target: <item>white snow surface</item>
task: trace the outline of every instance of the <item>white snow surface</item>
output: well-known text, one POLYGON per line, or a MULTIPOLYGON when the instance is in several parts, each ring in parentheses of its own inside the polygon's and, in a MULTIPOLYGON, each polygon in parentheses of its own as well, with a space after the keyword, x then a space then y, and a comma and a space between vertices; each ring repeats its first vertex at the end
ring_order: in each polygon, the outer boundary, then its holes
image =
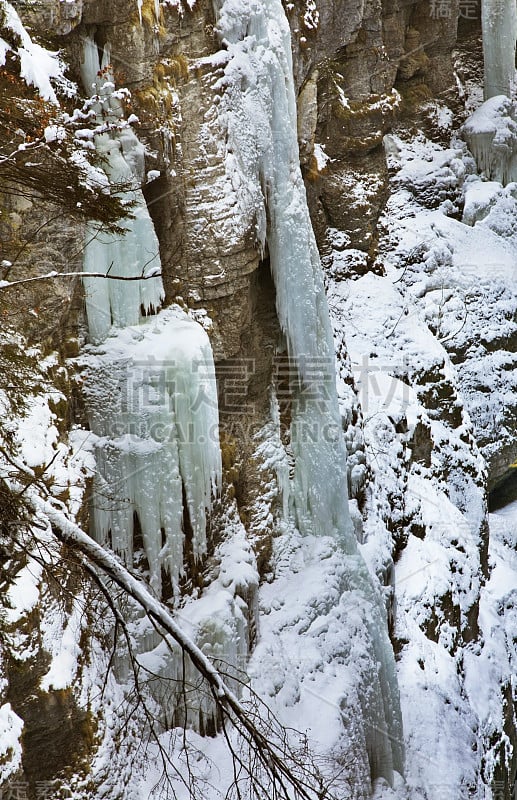
POLYGON ((0 706, 0 782, 2 783, 15 774, 21 765, 22 751, 20 738, 23 730, 23 721, 13 710, 10 703, 6 703, 0 706))
MULTIPOLYGON (((361 569, 358 557, 345 556, 331 537, 302 536, 290 526, 281 525, 275 547, 275 580, 263 586, 260 595, 260 639, 246 668, 253 689, 283 724, 291 728, 289 738, 293 749, 300 745, 299 737, 308 736, 312 752, 325 778, 337 794, 367 800, 371 792, 371 772, 386 776, 386 785, 399 782, 393 771, 394 753, 402 751, 401 730, 395 732, 390 721, 392 710, 379 704, 380 695, 376 689, 377 681, 391 679, 371 655, 379 632, 372 628, 372 601, 357 585, 356 571, 361 569), (387 729, 393 738, 390 747, 385 746, 387 729)), ((234 778, 223 737, 203 741, 189 731, 190 742, 200 750, 199 758, 189 766, 198 778, 206 783, 203 796, 210 800, 224 797, 234 778)), ((206 597, 213 607, 214 625, 220 616, 221 596, 217 601, 209 589, 206 597)), ((155 769, 151 769, 147 778, 147 791, 160 776, 155 769)), ((183 623, 193 618, 188 604, 179 617, 183 623)), ((176 762, 186 778, 187 773, 183 755, 178 753, 176 762)), ((176 790, 181 800, 188 800, 188 791, 178 783, 176 790)), ((254 705, 244 686, 241 701, 254 705)), ((163 743, 170 743, 171 733, 163 737, 163 743)))
POLYGON ((83 606, 85 599, 81 596, 72 598, 72 610, 64 619, 57 604, 44 619, 42 626, 44 648, 51 656, 50 667, 40 681, 40 686, 43 691, 66 689, 72 686, 78 670, 81 656, 80 638, 87 621, 83 606))
POLYGON ((501 743, 508 758, 513 751, 509 739, 500 733, 505 727, 505 714, 511 713, 511 707, 504 709, 501 704, 500 695, 501 687, 508 687, 508 697, 514 696, 517 667, 517 509, 512 505, 490 515, 490 542, 489 553, 490 577, 481 596, 479 621, 481 630, 481 648, 479 654, 471 650, 466 652, 466 688, 470 703, 480 721, 480 728, 485 737, 492 737, 494 744, 487 754, 487 773, 497 761, 497 745, 501 743))
POLYGON ((5 612, 5 618, 8 623, 12 625, 17 622, 26 614, 32 611, 35 607, 39 599, 39 588, 43 567, 33 561, 28 561, 30 562, 18 572, 12 584, 9 588, 8 597, 8 606, 5 612))
MULTIPOLYGON (((379 274, 359 275, 345 282, 330 263, 328 282, 329 301, 338 349, 345 340, 362 407, 366 453, 374 481, 367 494, 368 511, 364 526, 362 552, 377 575, 389 575, 389 556, 398 537, 399 556, 395 568, 397 662, 406 748, 406 790, 414 799, 492 797, 490 786, 498 756, 495 744, 503 725, 504 692, 511 692, 515 659, 514 619, 515 577, 515 522, 509 523, 503 548, 500 522, 491 517, 490 572, 488 584, 483 584, 481 555, 485 509, 483 491, 485 466, 473 439, 476 434, 488 455, 512 437, 504 424, 504 409, 515 402, 512 355, 504 351, 504 343, 514 330, 515 299, 515 183, 482 182, 461 140, 454 140, 450 148, 434 144, 421 134, 408 141, 393 135, 386 138, 387 160, 392 170, 392 193, 381 222, 379 274), (480 638, 475 637, 474 617, 478 603, 480 638), (416 446, 427 437, 433 450, 416 446), (457 211, 464 197, 463 222, 457 211)), ((337 242, 333 260, 338 263, 347 255, 346 243, 337 242)), ((494 131, 498 120, 489 118, 490 104, 485 104, 482 117, 494 131)), ((343 403, 350 403, 348 386, 340 384, 343 403)), ((491 105, 496 110, 508 102, 497 97, 491 105)))

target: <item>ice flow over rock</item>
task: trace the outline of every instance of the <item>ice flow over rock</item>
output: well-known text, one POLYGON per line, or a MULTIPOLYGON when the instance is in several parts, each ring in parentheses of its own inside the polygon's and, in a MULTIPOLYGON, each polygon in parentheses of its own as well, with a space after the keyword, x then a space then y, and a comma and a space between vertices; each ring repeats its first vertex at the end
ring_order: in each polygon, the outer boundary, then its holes
POLYGON ((219 85, 223 93, 221 106, 227 137, 227 170, 232 178, 245 214, 255 221, 258 241, 269 257, 275 286, 278 318, 287 343, 288 355, 295 368, 290 385, 293 397, 291 446, 295 460, 290 507, 295 523, 302 533, 334 537, 350 558, 348 602, 364 602, 368 607, 372 685, 360 689, 367 698, 362 723, 373 778, 381 776, 391 780, 393 769, 403 772, 401 719, 393 653, 388 635, 384 606, 358 550, 350 519, 346 486, 346 455, 336 392, 333 341, 318 251, 313 234, 300 167, 296 130, 296 108, 289 26, 280 0, 227 0, 216 3, 216 25, 220 40, 229 57, 219 85))
MULTIPOLYGON (((130 127, 124 122, 121 101, 114 93, 114 85, 109 63, 110 56, 109 45, 105 46, 101 61, 93 35, 85 38, 81 69, 83 82, 88 91, 93 91, 92 108, 99 118, 99 132, 94 135, 95 148, 102 159, 112 190, 119 188, 124 201, 131 205, 133 218, 119 222, 124 231, 120 235, 104 232, 93 223, 88 226, 83 267, 85 273, 97 272, 124 277, 143 277, 160 266, 159 243, 141 189, 141 182, 144 170, 143 147, 130 127)), ((112 325, 119 328, 138 323, 144 315, 158 310, 164 297, 162 281, 159 277, 138 281, 104 280, 84 277, 87 318, 91 342, 99 342, 105 339, 112 325)))
POLYGON ((160 596, 163 574, 169 575, 174 593, 183 570, 185 512, 192 531, 192 552, 196 561, 206 552, 206 514, 221 477, 221 460, 218 431, 218 411, 214 364, 210 342, 201 326, 178 309, 169 309, 156 313, 164 296, 161 277, 144 278, 150 271, 159 273, 160 261, 157 237, 140 186, 143 169, 143 147, 124 121, 120 102, 115 93, 109 65, 109 47, 105 46, 101 62, 93 36, 85 39, 82 72, 85 87, 94 91, 93 106, 105 123, 94 137, 96 149, 104 158, 105 170, 112 187, 123 187, 123 197, 132 203, 132 217, 121 222, 122 234, 103 233, 92 226, 88 229, 83 271, 141 279, 128 281, 85 277, 86 310, 91 343, 83 358, 85 373, 84 389, 91 429, 95 437, 96 472, 92 508, 92 526, 95 537, 113 548, 129 564, 133 562, 134 534, 139 526, 152 586, 160 596))
POLYGON ((498 95, 503 95, 510 97, 515 84, 515 54, 517 35, 517 8, 515 0, 482 0, 482 32, 484 59, 484 94, 485 100, 498 95))

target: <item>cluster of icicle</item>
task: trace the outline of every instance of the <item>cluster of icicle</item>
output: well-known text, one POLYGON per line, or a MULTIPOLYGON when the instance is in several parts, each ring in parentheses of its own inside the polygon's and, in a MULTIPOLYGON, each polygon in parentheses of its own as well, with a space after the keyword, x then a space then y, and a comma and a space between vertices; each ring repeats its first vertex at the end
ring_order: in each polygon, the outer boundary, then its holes
POLYGON ((470 150, 476 162, 478 172, 487 180, 496 181, 504 185, 517 180, 517 110, 514 103, 510 98, 503 96, 495 96, 486 101, 468 118, 463 127, 463 134, 470 150))
POLYGON ((485 101, 466 122, 463 128, 463 132, 470 150, 474 156, 479 173, 487 180, 498 181, 504 185, 517 180, 517 111, 513 97, 516 85, 515 59, 517 35, 517 0, 482 0, 482 32, 484 59, 484 93, 485 101))
POLYGON ((356 592, 369 606, 369 638, 371 645, 372 681, 364 711, 363 729, 373 778, 384 777, 391 781, 394 769, 403 772, 403 751, 400 708, 393 653, 389 639, 383 605, 371 581, 366 564, 359 553, 349 513, 346 484, 346 454, 336 390, 333 340, 319 256, 313 233, 299 161, 294 86, 289 25, 280 0, 228 0, 216 5, 217 29, 229 56, 221 83, 228 142, 227 168, 239 189, 239 195, 249 214, 256 217, 258 237, 263 248, 268 250, 276 290, 278 318, 287 343, 288 356, 297 369, 292 381, 293 403, 291 445, 296 464, 289 502, 290 510, 301 533, 335 536, 350 559, 350 592, 356 592))
POLYGON ((113 187, 119 187, 125 199, 132 202, 132 218, 121 222, 122 234, 104 233, 92 226, 88 229, 83 271, 135 278, 142 280, 84 278, 88 327, 91 344, 84 357, 84 388, 91 430, 95 436, 96 472, 91 513, 93 534, 98 541, 109 544, 129 564, 133 563, 134 536, 139 526, 153 590, 160 596, 164 572, 168 576, 176 593, 184 562, 184 523, 187 511, 191 534, 192 555, 197 561, 206 551, 206 514, 221 478, 221 459, 218 434, 218 411, 213 356, 208 338, 202 327, 178 309, 159 310, 163 297, 158 240, 140 187, 144 173, 143 148, 131 128, 123 123, 121 103, 115 94, 109 63, 109 47, 105 46, 101 60, 93 35, 85 39, 82 75, 84 86, 93 93, 93 105, 101 131, 94 136, 95 149, 103 158, 104 168, 113 187))

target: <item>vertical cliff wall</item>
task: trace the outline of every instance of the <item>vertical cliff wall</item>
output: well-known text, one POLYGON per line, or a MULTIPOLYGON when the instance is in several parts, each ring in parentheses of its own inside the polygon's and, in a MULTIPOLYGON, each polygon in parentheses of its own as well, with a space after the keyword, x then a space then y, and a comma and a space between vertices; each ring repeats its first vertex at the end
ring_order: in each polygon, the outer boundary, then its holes
MULTIPOLYGON (((285 319, 295 314, 278 285, 283 251, 267 245, 274 209, 270 196, 279 173, 260 151, 260 105, 250 103, 262 86, 253 67, 253 49, 274 32, 260 26, 262 5, 250 3, 247 13, 229 3, 222 22, 214 5, 93 0, 14 4, 31 33, 62 52, 74 80, 80 81, 85 39, 109 56, 115 87, 130 90, 123 113, 146 148, 142 189, 159 245, 165 305, 175 304, 206 329, 214 352, 221 432, 223 486, 208 523, 206 557, 195 559, 188 513, 184 514, 185 558, 174 587, 163 590, 191 634, 219 662, 243 669, 283 723, 307 732, 324 780, 339 796, 420 798, 510 796, 515 772, 515 723, 512 705, 512 593, 500 593, 491 577, 511 553, 511 535, 499 529, 490 551, 486 502, 487 472, 478 443, 502 476, 513 453, 512 403, 505 411, 508 431, 501 443, 488 423, 480 373, 486 363, 504 387, 510 361, 496 364, 500 341, 512 338, 513 287, 495 293, 472 277, 466 289, 461 270, 476 247, 467 218, 466 187, 474 185, 474 165, 456 130, 476 98, 471 66, 481 62, 475 43, 480 21, 455 0, 440 14, 431 3, 354 0, 285 3, 284 10, 290 27, 300 163, 317 244, 323 263, 336 351, 340 420, 348 450, 346 485, 354 531, 371 580, 371 597, 353 583, 355 564, 331 540, 302 536, 293 524, 293 483, 300 493, 303 440, 296 451, 290 438, 299 375, 285 319), (398 721, 388 636, 395 650, 404 731, 398 721), (482 308, 499 309, 506 322, 488 335, 482 308), (504 609, 496 634, 489 623, 495 608, 504 609), (234 54, 247 35, 251 38, 242 59, 234 54), (486 691, 479 700, 478 673, 485 677, 486 691), (238 642, 230 659, 226 642, 238 642), (372 604, 383 624, 372 621, 372 604)), ((157 780, 160 798, 168 791, 138 749, 146 713, 119 711, 131 696, 131 675, 119 651, 110 649, 113 631, 101 599, 73 562, 63 569, 60 587, 44 571, 33 574, 20 553, 10 567, 12 613, 3 628, 3 707, 14 745, 6 750, 6 781, 23 783, 32 798, 55 781, 55 792, 112 797, 147 796, 157 780), (103 686, 103 674, 113 661, 116 675, 103 686), (20 602, 17 584, 30 593, 31 602, 20 602)), ((77 361, 64 361, 84 347, 87 339, 81 285, 72 279, 49 290, 24 288, 28 310, 18 326, 47 353, 58 349, 48 368, 54 394, 46 400, 43 376, 36 422, 39 444, 29 466, 60 486, 62 500, 86 526, 94 465, 80 387, 68 380, 79 373, 77 361), (61 447, 65 473, 44 467, 61 447)), ((181 748, 166 730, 187 724, 191 744, 204 754, 196 768, 201 785, 222 793, 227 761, 215 734, 219 723, 211 705, 158 681, 179 658, 161 650, 154 631, 135 614, 132 620, 162 736, 183 776, 181 748)), ((84 230, 76 221, 56 221, 45 202, 6 198, 2 219, 6 254, 23 249, 10 278, 37 274, 43 255, 53 269, 80 271, 84 230)), ((315 348, 304 368, 308 388, 325 385, 315 348)), ((148 569, 135 526, 136 569, 148 569)), ((271 160, 286 134, 271 126, 271 160)), ((307 315, 300 321, 309 342, 314 334, 307 315)))

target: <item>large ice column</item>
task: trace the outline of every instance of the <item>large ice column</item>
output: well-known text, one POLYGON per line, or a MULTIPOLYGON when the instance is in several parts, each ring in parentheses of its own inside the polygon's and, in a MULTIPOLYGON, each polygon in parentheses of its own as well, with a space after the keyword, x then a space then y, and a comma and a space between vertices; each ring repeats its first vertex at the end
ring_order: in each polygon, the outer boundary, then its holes
POLYGON ((219 447, 217 394, 211 346, 202 327, 177 309, 169 309, 137 326, 127 327, 111 335, 103 344, 88 348, 84 357, 84 391, 91 428, 96 437, 95 451, 97 467, 92 502, 92 529, 97 540, 110 545, 128 564, 132 564, 136 517, 140 528, 152 586, 160 595, 163 571, 170 576, 173 589, 177 590, 184 560, 183 508, 185 503, 191 528, 191 549, 195 561, 206 553, 206 514, 221 480, 221 456, 219 447))
POLYGON ((515 60, 517 33, 517 11, 516 0, 482 0, 482 32, 484 59, 484 92, 485 100, 498 95, 505 95, 510 98, 515 82, 515 60))
POLYGON ((362 724, 373 777, 392 778, 392 769, 403 772, 402 728, 395 667, 383 605, 357 547, 350 520, 346 482, 346 457, 335 383, 334 348, 319 256, 313 233, 299 161, 295 99, 289 26, 280 0, 223 0, 216 2, 217 28, 228 57, 220 87, 223 94, 220 108, 228 139, 227 169, 248 218, 256 221, 257 239, 268 252, 276 289, 278 318, 286 339, 291 370, 292 411, 291 444, 296 463, 292 491, 294 520, 302 533, 335 536, 349 555, 347 596, 342 602, 365 604, 371 645, 366 643, 371 678, 370 685, 358 689, 364 702, 362 724))
POLYGON ((346 455, 336 394, 334 349, 319 257, 308 210, 298 154, 296 111, 289 26, 279 0, 249 0, 243 4, 237 0, 226 0, 218 9, 218 30, 231 56, 221 83, 227 103, 226 121, 230 146, 226 166, 239 185, 239 197, 256 220, 258 240, 268 249, 276 290, 278 319, 286 338, 289 358, 294 366, 291 383, 294 399, 291 438, 296 459, 293 491, 294 511, 298 526, 303 532, 335 535, 347 550, 354 552, 355 546, 346 493, 346 455))
POLYGON ((94 224, 88 225, 83 266, 84 272, 110 274, 110 279, 84 278, 86 310, 91 341, 98 343, 105 339, 112 325, 118 328, 136 324, 142 319, 142 315, 157 311, 163 299, 163 287, 160 277, 144 277, 160 271, 159 243, 140 187, 143 176, 143 147, 127 123, 123 123, 120 101, 116 95, 109 64, 109 46, 105 46, 101 60, 93 37, 85 37, 82 70, 83 81, 87 90, 94 92, 92 109, 96 113, 99 127, 94 136, 94 142, 112 189, 118 191, 131 208, 132 217, 119 223, 123 230, 120 234, 107 233, 94 224), (119 276, 133 280, 112 280, 119 276))

